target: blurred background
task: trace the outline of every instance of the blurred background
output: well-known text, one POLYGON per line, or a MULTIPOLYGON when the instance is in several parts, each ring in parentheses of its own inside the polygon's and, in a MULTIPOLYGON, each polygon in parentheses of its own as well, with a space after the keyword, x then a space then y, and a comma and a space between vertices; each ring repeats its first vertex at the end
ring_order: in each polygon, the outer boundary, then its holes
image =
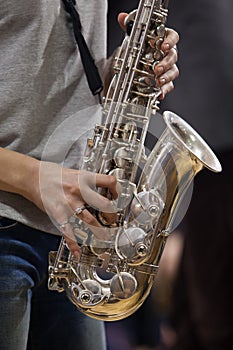
MULTIPOLYGON (((187 213, 181 224, 169 238, 162 258, 158 275, 150 296, 141 308, 132 316, 124 320, 106 324, 108 346, 108 350, 212 350, 233 350, 233 256, 232 252, 233 240, 233 65, 233 26, 232 22, 233 0, 175 0, 170 2, 168 21, 167 25, 179 32, 180 40, 178 47, 180 76, 175 82, 175 90, 167 96, 161 104, 161 112, 166 109, 174 111, 191 124, 209 144, 217 155, 223 167, 222 173, 214 174, 207 170, 202 171, 195 179, 192 200, 187 213)), ((108 52, 110 56, 125 36, 117 22, 118 12, 127 12, 137 7, 139 0, 109 0, 108 25, 108 52)))

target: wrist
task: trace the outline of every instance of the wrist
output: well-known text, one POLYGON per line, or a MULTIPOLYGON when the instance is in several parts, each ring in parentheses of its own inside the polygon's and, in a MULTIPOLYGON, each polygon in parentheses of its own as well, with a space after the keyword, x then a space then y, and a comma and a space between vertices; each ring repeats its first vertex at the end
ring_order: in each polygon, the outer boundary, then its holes
POLYGON ((24 197, 30 201, 35 203, 36 204, 38 198, 39 190, 39 175, 40 161, 34 158, 28 157, 29 158, 25 159, 24 169, 19 173, 17 193, 24 197))
POLYGON ((34 190, 39 187, 39 166, 40 162, 34 158, 28 156, 17 152, 6 149, 0 148, 0 160, 1 164, 0 175, 0 189, 7 192, 16 193, 28 199, 29 200, 33 200, 34 190))

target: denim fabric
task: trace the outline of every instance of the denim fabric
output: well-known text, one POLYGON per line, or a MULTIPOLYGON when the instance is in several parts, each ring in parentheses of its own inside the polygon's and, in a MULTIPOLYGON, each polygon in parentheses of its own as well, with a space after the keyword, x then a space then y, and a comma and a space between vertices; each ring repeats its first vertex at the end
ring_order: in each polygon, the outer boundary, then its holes
POLYGON ((65 293, 58 293, 55 291, 48 291, 47 284, 48 254, 50 250, 56 250, 60 241, 59 237, 44 233, 33 229, 8 219, 0 218, 0 339, 0 349, 3 350, 65 350, 102 350, 106 348, 103 322, 94 320, 80 313, 76 308, 68 299, 65 293))

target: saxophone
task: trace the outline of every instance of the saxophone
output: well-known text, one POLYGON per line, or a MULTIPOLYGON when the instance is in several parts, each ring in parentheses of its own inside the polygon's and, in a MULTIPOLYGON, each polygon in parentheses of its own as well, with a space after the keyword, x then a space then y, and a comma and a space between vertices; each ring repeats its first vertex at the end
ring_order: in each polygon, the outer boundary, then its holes
MULTIPOLYGON (((134 313, 143 303, 149 294, 159 266, 159 262, 168 237, 172 230, 178 208, 195 175, 204 167, 216 172, 222 171, 218 160, 207 144, 187 123, 174 113, 168 111, 162 114, 167 127, 149 155, 145 156, 144 145, 150 119, 157 115, 160 91, 154 84, 154 66, 160 62, 164 55, 160 47, 167 32, 165 26, 168 10, 168 0, 141 0, 137 9, 129 14, 126 20, 127 34, 115 59, 115 72, 104 101, 102 112, 104 123, 95 127, 93 137, 87 140, 87 145, 83 160, 82 169, 93 172, 115 175, 121 188, 121 193, 115 202, 116 212, 116 221, 111 225, 107 224, 103 214, 97 210, 93 212, 103 226, 104 239, 97 238, 90 229, 77 217, 73 223, 73 230, 81 248, 81 255, 79 259, 72 256, 63 237, 57 252, 49 252, 49 275, 48 288, 60 292, 65 291, 68 297, 80 311, 91 317, 107 321, 120 320, 134 313)), ((110 194, 99 192, 106 196, 110 194)))

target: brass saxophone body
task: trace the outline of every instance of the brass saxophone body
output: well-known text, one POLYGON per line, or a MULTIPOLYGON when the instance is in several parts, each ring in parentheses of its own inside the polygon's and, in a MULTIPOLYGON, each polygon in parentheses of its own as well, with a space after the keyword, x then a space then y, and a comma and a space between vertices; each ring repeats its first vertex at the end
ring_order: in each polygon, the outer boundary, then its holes
POLYGON ((82 252, 79 261, 70 253, 63 237, 58 252, 50 252, 49 261, 49 288, 60 292, 65 291, 70 299, 80 311, 91 317, 108 321, 119 320, 130 315, 140 307, 149 294, 152 287, 166 241, 173 227, 173 222, 182 199, 194 176, 205 166, 215 172, 221 171, 221 165, 212 151, 199 135, 183 120, 172 112, 165 112, 163 116, 167 127, 147 158, 145 154, 144 146, 150 120, 157 115, 160 91, 154 84, 154 67, 164 57, 160 47, 166 33, 165 28, 168 0, 140 0, 138 9, 129 14, 126 21, 127 27, 131 26, 131 31, 124 40, 115 61, 115 73, 105 98, 102 112, 104 121, 102 125, 96 125, 92 139, 88 139, 86 151, 83 160, 82 168, 92 172, 115 175, 121 187, 121 192, 116 202, 117 220, 113 226, 105 226, 104 216, 96 210, 95 214, 103 225, 106 234, 103 240, 96 238, 92 231, 78 218, 73 224, 75 234, 80 244, 82 252))

